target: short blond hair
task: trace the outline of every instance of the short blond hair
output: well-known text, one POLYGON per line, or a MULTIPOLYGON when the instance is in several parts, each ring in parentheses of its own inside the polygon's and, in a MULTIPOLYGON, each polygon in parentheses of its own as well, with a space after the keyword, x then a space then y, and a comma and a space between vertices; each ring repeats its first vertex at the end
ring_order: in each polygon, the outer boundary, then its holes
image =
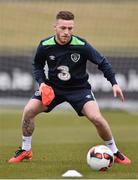
POLYGON ((74 20, 74 14, 72 12, 68 11, 62 11, 58 12, 58 14, 56 16, 56 20, 60 19, 67 20, 74 20))

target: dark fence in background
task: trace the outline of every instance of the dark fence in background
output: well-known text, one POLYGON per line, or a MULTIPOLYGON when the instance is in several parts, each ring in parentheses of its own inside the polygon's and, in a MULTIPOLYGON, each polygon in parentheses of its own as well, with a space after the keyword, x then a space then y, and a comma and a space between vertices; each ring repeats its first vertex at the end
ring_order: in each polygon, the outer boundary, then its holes
MULTIPOLYGON (((32 95, 37 87, 37 86, 32 74, 32 56, 1 56, 0 59, 0 104, 3 105, 3 104, 8 106, 11 105, 23 105, 32 95)), ((116 77, 118 82, 124 91, 125 97, 129 107, 136 108, 138 107, 138 60, 136 57, 131 58, 127 57, 128 58, 118 57, 108 57, 109 60, 116 72, 116 77)), ((101 103, 103 107, 112 107, 116 104, 113 102, 113 98, 112 89, 110 83, 106 81, 106 80, 103 76, 102 72, 99 71, 96 66, 90 63, 88 65, 88 72, 90 76, 89 80, 92 86, 92 88, 97 99, 101 103)))

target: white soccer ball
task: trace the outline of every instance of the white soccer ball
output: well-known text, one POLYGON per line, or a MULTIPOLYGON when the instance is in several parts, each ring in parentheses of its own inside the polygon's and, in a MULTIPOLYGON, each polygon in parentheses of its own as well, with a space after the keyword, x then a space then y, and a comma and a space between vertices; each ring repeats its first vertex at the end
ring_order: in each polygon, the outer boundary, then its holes
POLYGON ((101 171, 105 171, 111 167, 113 165, 114 161, 114 157, 113 153, 107 146, 103 145, 98 145, 93 147, 88 151, 87 156, 87 162, 90 167, 95 170, 101 171))

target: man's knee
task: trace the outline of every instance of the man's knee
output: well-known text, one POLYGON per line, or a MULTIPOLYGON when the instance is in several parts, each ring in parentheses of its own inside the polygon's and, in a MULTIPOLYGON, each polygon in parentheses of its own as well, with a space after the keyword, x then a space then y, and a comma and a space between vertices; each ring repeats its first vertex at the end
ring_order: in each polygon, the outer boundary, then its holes
POLYGON ((23 112, 23 116, 27 118, 27 119, 34 118, 36 114, 36 112, 34 108, 30 106, 26 105, 23 112))
POLYGON ((45 111, 47 107, 44 107, 41 102, 40 100, 35 99, 31 99, 27 104, 24 109, 23 113, 25 117, 29 118, 33 118, 38 114, 45 111))

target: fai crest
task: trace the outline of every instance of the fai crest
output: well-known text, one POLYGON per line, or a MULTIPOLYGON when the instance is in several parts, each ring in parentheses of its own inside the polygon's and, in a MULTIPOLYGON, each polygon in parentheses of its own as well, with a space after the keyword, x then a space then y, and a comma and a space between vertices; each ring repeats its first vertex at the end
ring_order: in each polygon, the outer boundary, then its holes
POLYGON ((78 62, 80 58, 80 54, 76 53, 72 53, 74 54, 71 54, 71 60, 74 62, 78 62))

